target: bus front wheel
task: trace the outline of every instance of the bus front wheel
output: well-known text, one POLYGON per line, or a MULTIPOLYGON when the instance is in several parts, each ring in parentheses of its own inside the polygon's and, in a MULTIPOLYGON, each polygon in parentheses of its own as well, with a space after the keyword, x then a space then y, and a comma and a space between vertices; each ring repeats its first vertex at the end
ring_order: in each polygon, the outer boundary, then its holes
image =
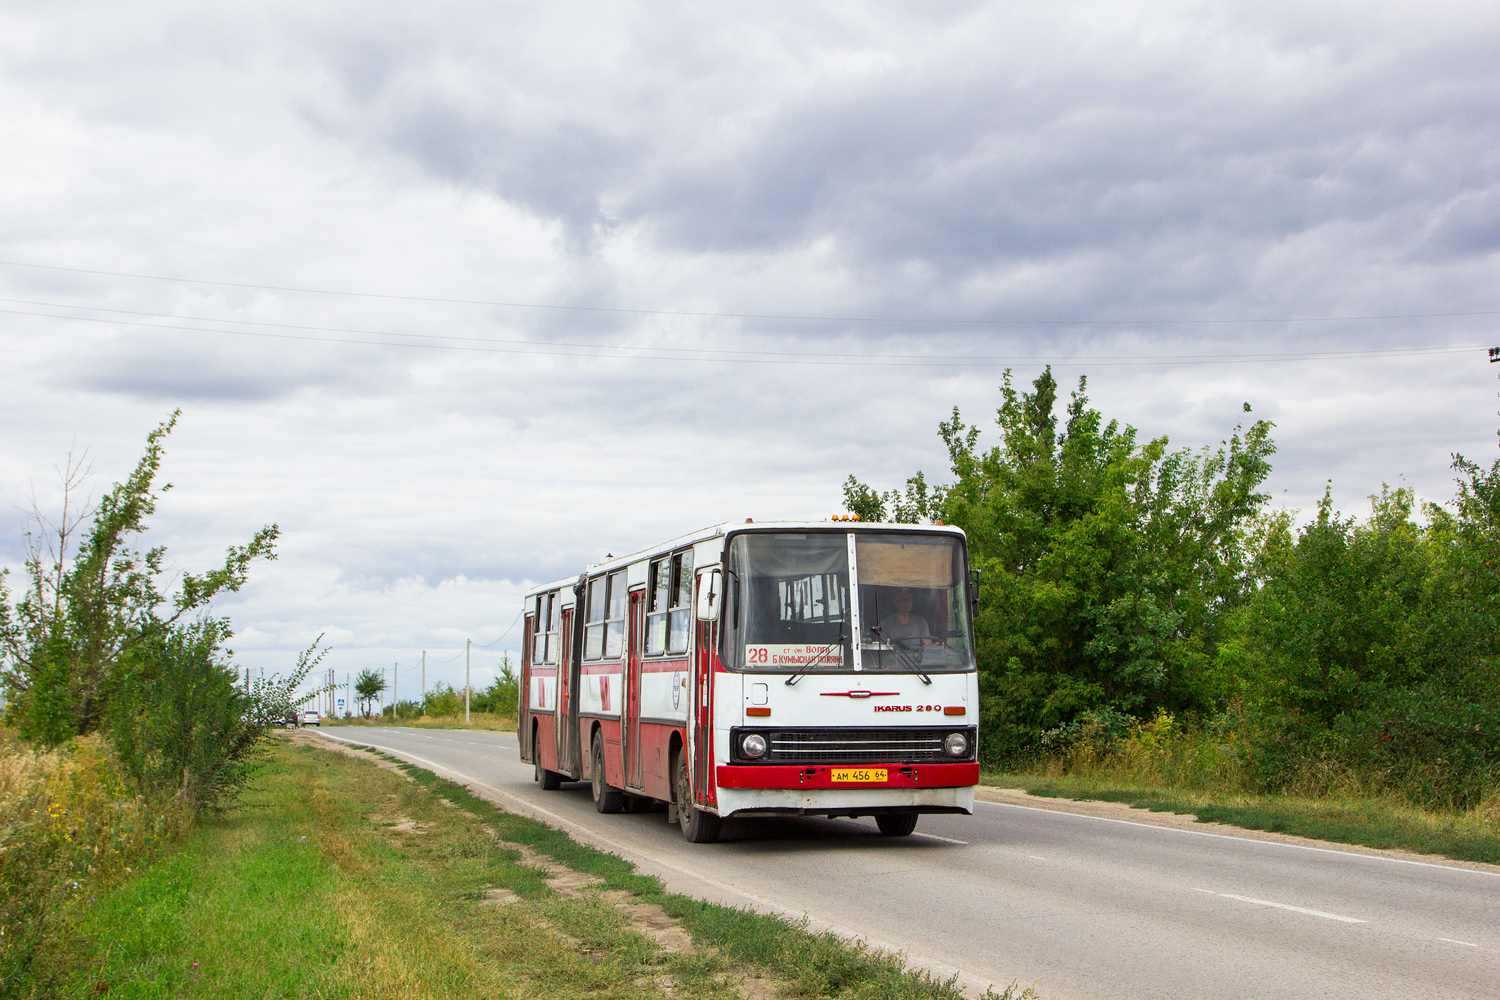
POLYGON ((910 835, 915 829, 918 819, 918 812, 900 812, 898 813, 880 814, 875 817, 881 835, 896 837, 910 835))
POLYGON ((717 841, 720 833, 722 821, 721 817, 697 808, 693 803, 690 777, 685 753, 679 752, 676 759, 675 776, 675 785, 678 820, 685 838, 692 843, 711 843, 717 841))

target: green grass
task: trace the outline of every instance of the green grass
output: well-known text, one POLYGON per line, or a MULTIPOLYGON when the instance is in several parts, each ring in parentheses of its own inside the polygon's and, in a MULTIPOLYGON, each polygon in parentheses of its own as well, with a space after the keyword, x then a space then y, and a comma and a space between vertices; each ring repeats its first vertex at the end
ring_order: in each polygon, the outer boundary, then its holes
POLYGON ((1023 789, 1038 796, 1117 802, 1152 811, 1195 815, 1198 820, 1374 848, 1397 849, 1460 860, 1500 864, 1500 827, 1476 814, 1425 810, 1388 798, 1305 798, 1175 789, 1138 783, 1116 777, 1083 777, 987 772, 981 777, 984 784, 1023 789))
POLYGON ((670 973, 684 997, 718 996, 727 967, 722 960, 663 955, 614 907, 598 898, 575 900, 552 892, 539 872, 520 865, 517 853, 500 848, 476 817, 442 806, 428 791, 367 763, 312 749, 281 746, 238 812, 196 832, 179 851, 95 903, 73 930, 89 953, 61 966, 37 996, 186 997, 443 997, 504 996, 633 998, 656 995, 641 976, 670 973), (491 887, 509 888, 521 898, 508 906, 483 905, 483 891, 491 887), (397 830, 397 821, 416 821, 415 830, 397 830))
POLYGON ((669 894, 625 860, 577 842, 542 823, 501 811, 458 785, 407 765, 410 782, 365 760, 279 740, 270 762, 247 792, 243 807, 196 828, 180 847, 81 909, 31 997, 463 997, 632 998, 662 995, 663 976, 671 980, 671 995, 691 1000, 734 996, 745 971, 771 978, 784 998, 890 998, 894 1000, 959 1000, 957 987, 905 969, 900 958, 854 946, 830 934, 810 934, 798 923, 669 894), (699 955, 666 954, 637 930, 620 902, 656 902, 681 921, 700 946, 699 955), (579 899, 553 890, 545 873, 520 864, 519 852, 502 847, 491 832, 603 881, 579 899), (488 905, 483 894, 494 886, 512 891, 518 899, 507 905, 488 905))
MULTIPOLYGON (((909 971, 900 957, 853 944, 831 933, 808 933, 804 922, 718 905, 663 891, 659 879, 635 874, 633 863, 576 841, 562 832, 531 819, 507 813, 458 784, 384 753, 370 750, 396 763, 420 785, 482 818, 506 840, 527 845, 574 870, 598 876, 608 888, 635 892, 642 900, 659 903, 671 915, 681 920, 696 942, 710 944, 732 958, 752 964, 781 981, 786 997, 866 997, 956 1000, 963 995, 953 982, 939 980, 926 973, 909 971)), ((1023 996, 1014 987, 993 996, 998 1000, 1023 996)))

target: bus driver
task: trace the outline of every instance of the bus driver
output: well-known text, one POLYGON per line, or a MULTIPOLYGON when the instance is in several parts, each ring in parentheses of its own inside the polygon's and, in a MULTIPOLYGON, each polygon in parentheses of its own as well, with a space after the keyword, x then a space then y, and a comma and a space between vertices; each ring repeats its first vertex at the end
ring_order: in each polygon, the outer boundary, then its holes
POLYGON ((903 639, 913 639, 928 640, 931 635, 928 623, 924 617, 912 613, 913 599, 910 589, 902 588, 895 597, 895 611, 882 617, 878 627, 882 638, 890 644, 903 639))

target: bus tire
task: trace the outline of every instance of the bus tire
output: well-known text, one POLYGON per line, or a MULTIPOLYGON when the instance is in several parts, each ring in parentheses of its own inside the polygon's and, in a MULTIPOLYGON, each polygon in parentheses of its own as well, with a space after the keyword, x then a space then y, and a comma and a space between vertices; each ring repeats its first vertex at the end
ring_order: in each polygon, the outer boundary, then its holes
POLYGON ((675 786, 678 820, 685 839, 692 843, 712 843, 718 841, 722 823, 721 817, 697 808, 693 803, 690 778, 685 754, 680 752, 676 755, 675 786))
POLYGON ((591 771, 592 795, 596 811, 607 814, 620 813, 624 806, 624 792, 607 784, 605 768, 602 732, 596 730, 593 737, 591 756, 591 771))
POLYGON ((536 740, 536 734, 534 730, 532 748, 534 760, 534 778, 543 791, 554 791, 559 789, 561 785, 561 776, 556 772, 542 768, 540 750, 536 740))
POLYGON ((896 813, 880 814, 875 817, 880 833, 885 836, 894 837, 908 836, 914 831, 918 821, 918 812, 898 812, 896 813))

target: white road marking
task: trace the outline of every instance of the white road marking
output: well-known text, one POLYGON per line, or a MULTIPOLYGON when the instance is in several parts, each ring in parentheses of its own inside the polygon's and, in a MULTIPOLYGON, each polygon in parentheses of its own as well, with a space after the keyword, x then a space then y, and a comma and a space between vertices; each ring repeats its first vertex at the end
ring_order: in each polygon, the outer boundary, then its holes
POLYGON ((1439 938, 1439 941, 1467 947, 1476 948, 1480 947, 1477 944, 1453 939, 1439 938))
POLYGON ((968 846, 968 842, 923 832, 915 832, 911 836, 922 837, 947 843, 964 846, 968 846))
POLYGON ((1253 898, 1234 894, 1220 893, 1195 887, 1194 891, 1255 905, 1280 909, 1351 924, 1363 924, 1369 922, 1365 920, 1298 906, 1253 898))
POLYGON ((1031 859, 1038 860, 1049 860, 1046 858, 1041 856, 1030 855, 1026 856, 1031 859))
POLYGON ((1326 848, 1195 830, 1085 814, 1025 805, 976 800, 976 806, 983 805, 1048 813, 1054 816, 1132 826, 1165 832, 1231 840, 1246 844, 1257 844, 1320 853, 1334 854, 1347 858, 1378 861, 1495 877, 1500 877, 1500 870, 1465 868, 1375 854, 1367 854, 1331 848, 1326 848))

